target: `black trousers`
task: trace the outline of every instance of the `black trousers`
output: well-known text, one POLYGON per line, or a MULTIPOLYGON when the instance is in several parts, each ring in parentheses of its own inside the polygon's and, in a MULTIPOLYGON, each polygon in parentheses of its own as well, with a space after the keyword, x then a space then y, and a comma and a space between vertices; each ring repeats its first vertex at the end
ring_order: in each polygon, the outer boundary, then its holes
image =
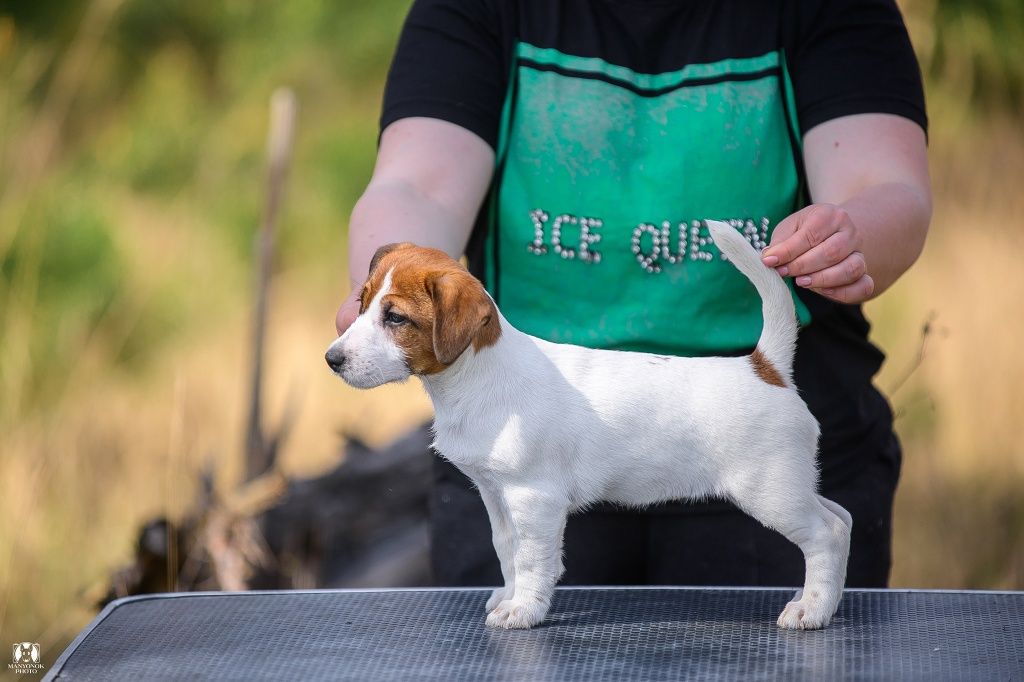
MULTIPOLYGON (((559 584, 592 585, 648 585, 802 586, 805 566, 799 549, 778 533, 764 527, 729 503, 715 501, 700 503, 669 503, 638 511, 603 505, 570 517, 566 527, 564 553, 565 574, 559 584)), ((891 565, 892 507, 901 461, 899 444, 890 428, 876 438, 872 454, 832 476, 823 476, 821 493, 846 508, 854 519, 847 583, 848 587, 886 587, 891 565)), ((435 583, 440 586, 495 586, 502 583, 499 563, 492 545, 490 525, 483 503, 469 480, 451 464, 438 458, 434 467, 434 485, 431 500, 431 559, 435 583)))

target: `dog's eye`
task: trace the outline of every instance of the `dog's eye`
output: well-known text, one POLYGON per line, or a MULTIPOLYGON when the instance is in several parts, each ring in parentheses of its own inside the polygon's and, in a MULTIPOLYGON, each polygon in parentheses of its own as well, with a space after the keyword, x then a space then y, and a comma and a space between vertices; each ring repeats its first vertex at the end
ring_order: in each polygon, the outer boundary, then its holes
POLYGON ((402 315, 396 312, 392 311, 388 311, 384 316, 384 322, 390 324, 394 325, 398 325, 408 321, 408 319, 402 315))

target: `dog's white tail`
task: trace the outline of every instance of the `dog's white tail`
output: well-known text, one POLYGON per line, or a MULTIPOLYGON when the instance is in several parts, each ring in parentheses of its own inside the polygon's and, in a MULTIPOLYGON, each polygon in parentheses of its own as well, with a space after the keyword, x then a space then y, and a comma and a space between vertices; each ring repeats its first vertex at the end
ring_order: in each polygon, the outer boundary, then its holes
POLYGON ((758 252, 736 229, 726 222, 706 220, 711 237, 724 255, 752 282, 762 299, 763 330, 756 347, 786 380, 787 386, 792 384, 792 368, 798 328, 794 303, 789 289, 780 275, 762 263, 758 252))

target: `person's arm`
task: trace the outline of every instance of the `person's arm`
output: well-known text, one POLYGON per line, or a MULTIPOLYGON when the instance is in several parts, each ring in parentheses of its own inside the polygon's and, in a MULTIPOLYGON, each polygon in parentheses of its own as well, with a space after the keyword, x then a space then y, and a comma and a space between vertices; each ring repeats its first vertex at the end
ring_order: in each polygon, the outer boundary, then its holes
POLYGON ((804 138, 804 158, 811 198, 814 203, 781 221, 774 231, 770 245, 763 253, 763 263, 777 268, 781 275, 794 277, 797 285, 811 289, 826 297, 844 303, 861 303, 885 291, 913 264, 923 248, 932 209, 924 130, 916 123, 900 116, 885 114, 858 114, 833 119, 809 129, 804 138))
POLYGON ((440 249, 457 258, 463 253, 493 174, 494 152, 484 140, 458 125, 437 119, 414 117, 399 120, 389 125, 382 134, 376 164, 370 183, 356 204, 350 218, 348 237, 348 266, 352 291, 336 313, 336 325, 339 335, 347 329, 358 314, 358 296, 368 272, 369 264, 377 248, 388 243, 407 241, 440 249))

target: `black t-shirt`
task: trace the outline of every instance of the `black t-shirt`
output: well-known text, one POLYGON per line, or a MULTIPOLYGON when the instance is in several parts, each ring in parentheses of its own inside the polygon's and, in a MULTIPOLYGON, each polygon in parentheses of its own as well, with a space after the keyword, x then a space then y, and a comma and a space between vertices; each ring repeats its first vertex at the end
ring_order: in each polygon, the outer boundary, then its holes
MULTIPOLYGON (((901 15, 892 0, 745 1, 741 0, 417 0, 409 13, 388 78, 380 127, 413 115, 443 119, 475 133, 496 150, 497 166, 489 200, 482 210, 467 253, 472 271, 483 279, 510 321, 539 336, 591 346, 700 354, 741 352, 757 341, 761 306, 727 263, 720 262, 701 231, 699 218, 729 217, 756 247, 768 243, 771 225, 808 202, 800 148, 803 133, 824 121, 857 113, 890 113, 927 125, 920 74, 901 15)), ((892 441, 889 406, 870 384, 884 357, 867 339, 869 327, 858 306, 841 305, 798 288, 797 308, 803 322, 795 365, 796 384, 822 426, 821 457, 825 482, 843 478, 892 441)))
POLYGON ((423 116, 443 119, 467 128, 495 147, 517 41, 584 57, 596 57, 647 74, 676 70, 686 65, 753 56, 779 48, 785 50, 792 79, 801 133, 835 117, 861 113, 891 113, 927 126, 920 71, 902 18, 893 0, 677 0, 416 0, 407 18, 388 77, 380 129, 401 118, 423 116))

